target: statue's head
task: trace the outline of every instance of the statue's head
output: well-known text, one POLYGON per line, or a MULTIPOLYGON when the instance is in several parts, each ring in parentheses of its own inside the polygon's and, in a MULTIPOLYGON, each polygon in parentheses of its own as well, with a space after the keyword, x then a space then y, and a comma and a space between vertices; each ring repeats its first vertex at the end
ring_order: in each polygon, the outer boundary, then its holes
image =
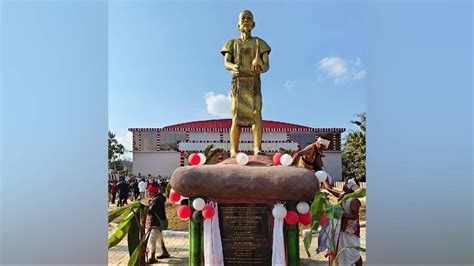
POLYGON ((250 10, 245 10, 241 12, 240 13, 239 18, 237 26, 240 32, 251 32, 251 30, 255 27, 255 23, 253 19, 253 15, 250 10))

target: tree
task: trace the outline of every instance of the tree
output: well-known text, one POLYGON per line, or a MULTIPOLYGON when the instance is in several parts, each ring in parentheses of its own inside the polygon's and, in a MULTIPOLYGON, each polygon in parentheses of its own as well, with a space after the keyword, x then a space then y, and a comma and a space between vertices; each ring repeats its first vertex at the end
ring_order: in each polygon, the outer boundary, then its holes
POLYGON ((123 165, 121 161, 120 156, 124 154, 125 150, 124 146, 118 142, 116 138, 116 134, 113 133, 109 131, 108 134, 108 157, 109 169, 113 169, 118 171, 122 171, 123 167, 123 165))
POLYGON ((358 130, 351 130, 345 139, 343 146, 342 159, 342 167, 344 181, 352 177, 353 177, 360 181, 365 182, 366 176, 366 113, 355 114, 358 119, 349 122, 358 126, 358 130))

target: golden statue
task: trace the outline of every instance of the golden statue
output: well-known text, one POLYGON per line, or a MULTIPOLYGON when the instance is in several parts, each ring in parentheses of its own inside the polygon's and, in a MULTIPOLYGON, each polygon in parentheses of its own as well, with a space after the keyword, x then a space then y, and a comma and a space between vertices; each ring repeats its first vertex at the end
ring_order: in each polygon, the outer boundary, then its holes
POLYGON ((230 71, 232 75, 231 92, 231 105, 232 124, 230 132, 231 157, 235 157, 238 150, 241 128, 251 126, 254 139, 254 155, 262 154, 261 144, 263 131, 261 111, 262 109, 262 103, 260 73, 265 73, 269 68, 269 56, 271 49, 269 45, 263 40, 259 38, 251 36, 251 32, 255 25, 252 14, 249 10, 245 10, 240 13, 237 27, 241 33, 240 38, 231 40, 225 43, 221 51, 225 58, 224 65, 226 69, 230 71))

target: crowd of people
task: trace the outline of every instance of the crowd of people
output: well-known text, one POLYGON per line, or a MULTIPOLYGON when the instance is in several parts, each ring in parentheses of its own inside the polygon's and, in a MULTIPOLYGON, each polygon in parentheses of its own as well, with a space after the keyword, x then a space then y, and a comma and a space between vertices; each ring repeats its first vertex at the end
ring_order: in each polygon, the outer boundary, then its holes
POLYGON ((151 257, 147 261, 148 264, 152 264, 158 262, 158 260, 171 257, 166 248, 163 236, 162 231, 167 229, 167 221, 165 207, 166 198, 163 194, 166 190, 169 182, 169 178, 160 176, 154 177, 149 174, 147 177, 143 176, 139 172, 138 176, 120 176, 110 172, 108 184, 109 202, 114 205, 118 195, 117 207, 125 206, 128 202, 128 200, 141 200, 148 196, 150 200, 147 214, 147 228, 150 228, 150 237, 146 247, 151 257), (162 251, 161 256, 156 256, 157 242, 159 243, 162 251))
POLYGON ((126 205, 129 199, 131 201, 142 199, 146 196, 147 189, 150 185, 159 188, 160 191, 165 192, 169 182, 169 177, 163 177, 160 175, 153 177, 150 173, 147 177, 143 176, 139 172, 138 176, 129 176, 109 175, 108 185, 109 203, 114 205, 117 200, 117 206, 120 207, 126 205))

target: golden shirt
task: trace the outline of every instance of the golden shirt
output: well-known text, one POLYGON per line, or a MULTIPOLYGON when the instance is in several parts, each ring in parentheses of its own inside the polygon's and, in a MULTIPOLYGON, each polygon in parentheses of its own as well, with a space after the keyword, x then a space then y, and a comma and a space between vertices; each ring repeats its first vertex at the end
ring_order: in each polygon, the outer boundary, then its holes
POLYGON ((271 53, 271 48, 267 43, 261 39, 256 37, 253 37, 245 41, 241 39, 233 39, 225 43, 220 52, 224 55, 229 52, 232 56, 232 63, 239 65, 239 75, 232 78, 231 90, 232 104, 232 108, 231 112, 234 119, 235 115, 238 126, 250 126, 254 124, 256 119, 261 119, 261 110, 262 106, 261 91, 260 75, 253 70, 252 62, 256 56, 257 50, 257 38, 259 43, 258 47, 260 59, 264 53, 271 53))

